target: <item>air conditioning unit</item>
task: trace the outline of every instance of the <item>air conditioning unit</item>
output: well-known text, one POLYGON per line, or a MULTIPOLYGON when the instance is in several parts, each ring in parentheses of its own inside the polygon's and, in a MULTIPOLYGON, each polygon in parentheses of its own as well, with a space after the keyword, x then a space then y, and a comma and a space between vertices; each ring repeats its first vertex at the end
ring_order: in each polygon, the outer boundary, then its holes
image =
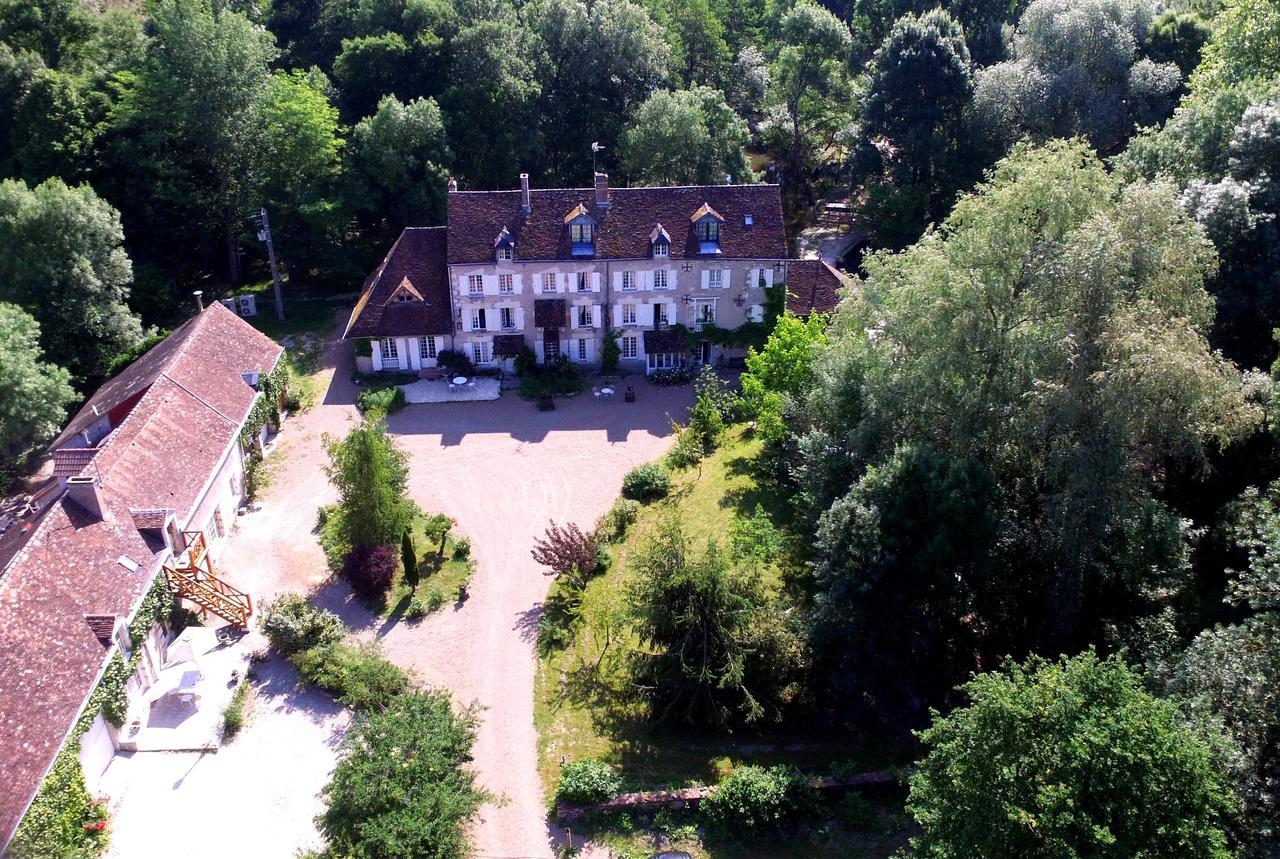
POLYGON ((239 314, 245 317, 252 316, 256 316, 258 312, 256 308, 256 297, 253 295, 244 295, 239 297, 240 307, 239 314))
POLYGON ((225 298, 220 300, 221 304, 233 313, 238 313, 237 303, 235 298, 225 298))

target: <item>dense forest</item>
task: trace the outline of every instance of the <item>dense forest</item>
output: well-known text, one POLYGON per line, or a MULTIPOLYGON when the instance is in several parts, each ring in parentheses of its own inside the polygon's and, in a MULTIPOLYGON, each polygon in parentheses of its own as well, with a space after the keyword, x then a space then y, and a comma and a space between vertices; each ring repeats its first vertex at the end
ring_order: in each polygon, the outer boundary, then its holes
MULTIPOLYGON (((467 188, 508 188, 526 171, 536 186, 588 185, 593 165, 621 184, 779 181, 793 240, 824 199, 848 199, 872 246, 829 326, 785 316, 747 370, 739 402, 764 440, 760 479, 788 503, 787 525, 810 549, 799 585, 780 596, 728 585, 728 558, 689 558, 683 590, 720 646, 721 673, 684 678, 653 638, 645 675, 668 716, 721 729, 762 724, 857 726, 921 739, 928 753, 912 788, 913 811, 925 827, 917 855, 1270 856, 1280 847, 1280 488, 1275 431, 1274 331, 1280 320, 1280 8, 1274 0, 951 0, 527 0, 162 0, 94 6, 80 0, 0 0, 0 474, 10 475, 50 437, 84 394, 186 313, 191 289, 219 293, 262 272, 258 212, 267 209, 292 290, 350 291, 403 226, 442 223, 448 176, 467 188), (1093 796, 1027 797, 1058 827, 1048 843, 982 841, 1004 830, 977 812, 1000 779, 957 749, 1016 741, 1009 714, 1028 710, 1046 685, 1115 704, 1089 723, 1109 737, 1155 731, 1205 755, 1171 761, 1139 742, 1110 744, 1136 770, 1132 785, 1093 785, 1093 796), (1110 790, 1139 815, 1171 809, 1196 832, 1163 825, 1145 844, 1113 843, 1079 810, 1110 790), (936 809, 975 808, 966 827, 949 828, 936 809), (1026 667, 970 679, 1011 659, 1026 667)), ((688 628, 662 578, 676 543, 646 560, 651 630, 688 628)), ((1074 749, 1072 736, 1027 740, 1074 749)), ((1083 762, 1063 782, 1095 777, 1083 762)))

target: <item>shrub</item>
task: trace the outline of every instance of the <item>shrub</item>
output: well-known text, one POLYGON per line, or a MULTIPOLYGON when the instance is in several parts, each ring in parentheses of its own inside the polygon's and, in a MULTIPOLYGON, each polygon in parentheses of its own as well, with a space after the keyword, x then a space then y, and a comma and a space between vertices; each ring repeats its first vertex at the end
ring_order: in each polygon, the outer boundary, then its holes
POLYGON ((703 441, 697 433, 690 427, 680 427, 676 424, 677 441, 664 457, 664 462, 667 467, 674 470, 693 467, 699 464, 705 454, 703 441))
POLYGON ((781 555, 784 548, 784 538, 782 532, 775 527, 761 505, 757 504, 753 514, 735 517, 731 527, 730 542, 731 557, 736 561, 754 559, 766 564, 774 561, 781 555))
POLYGON ((627 498, 638 501, 646 501, 664 498, 670 492, 670 479, 666 470, 656 463, 648 463, 633 469, 625 475, 623 482, 623 495, 627 498))
POLYGON ((236 688, 231 699, 223 713, 223 741, 227 742, 234 738, 243 726, 245 719, 246 703, 249 691, 249 686, 243 682, 236 688))
POLYGON ((333 856, 374 858, 407 856, 457 859, 469 855, 466 830, 482 803, 492 798, 475 786, 475 776, 468 766, 475 735, 476 718, 472 711, 455 712, 446 692, 426 691, 401 695, 383 712, 359 717, 343 741, 331 782, 322 790, 327 808, 317 821, 333 856))
POLYGON ((345 514, 341 507, 334 505, 320 508, 320 529, 319 540, 330 570, 340 573, 350 547, 346 538, 345 514))
POLYGON ((409 689, 409 678, 406 672, 383 657, 377 645, 371 641, 352 646, 340 643, 311 649, 294 655, 294 661, 306 681, 330 692, 345 705, 362 712, 383 710, 409 689))
POLYGON ((709 453, 717 448, 725 428, 725 423, 711 395, 700 392, 691 410, 688 431, 695 434, 704 452, 709 453))
POLYGON ((682 366, 669 369, 656 371, 647 376, 650 383, 660 386, 676 386, 688 384, 693 378, 691 370, 682 366))
POLYGON ((470 557, 472 547, 470 539, 466 537, 461 537, 454 541, 453 554, 454 559, 459 560, 464 560, 470 557))
POLYGON ((468 356, 462 351, 446 349, 437 352, 437 366, 452 374, 473 375, 475 370, 474 364, 468 356))
POLYGON ((396 552, 391 546, 367 546, 361 545, 355 547, 348 553, 343 572, 345 577, 355 591, 366 597, 373 597, 385 593, 392 583, 398 564, 396 552))
POLYGON ((617 338, 621 333, 617 331, 609 331, 603 339, 601 354, 601 371, 606 375, 611 375, 616 372, 621 353, 617 338))
POLYGON ((777 766, 767 768, 750 765, 737 768, 701 803, 700 811, 708 826, 721 836, 754 836, 771 834, 800 823, 811 817, 816 808, 816 797, 813 789, 798 771, 791 767, 777 766))
POLYGON ((393 386, 364 389, 357 396, 357 407, 363 413, 376 412, 385 415, 391 414, 402 408, 405 404, 403 389, 393 386))
POLYGON ((514 359, 514 369, 518 376, 523 377, 537 372, 537 362, 536 355, 533 350, 526 346, 524 346, 514 359))
POLYGON ((594 537, 585 533, 574 523, 562 526, 550 521, 543 537, 537 538, 531 554, 536 562, 548 568, 550 574, 566 582, 572 589, 581 589, 589 578, 598 572, 598 547, 594 537))
POLYGON ((625 536, 626 531, 637 519, 641 508, 640 504, 632 499, 618 499, 597 525, 596 530, 597 539, 601 542, 618 540, 625 536))
POLYGON ((592 759, 585 759, 566 764, 562 767, 556 790, 556 802, 573 805, 590 805, 608 800, 620 791, 621 783, 619 778, 612 768, 602 762, 592 759))
POLYGON ((401 546, 401 561, 403 569, 403 577, 406 584, 415 592, 419 582, 419 566, 417 560, 417 553, 410 529, 406 529, 402 537, 401 546))
POLYGON ((266 605, 261 622, 262 630, 274 648, 286 656, 316 647, 322 647, 337 643, 346 636, 348 630, 336 614, 313 605, 302 595, 290 592, 282 594, 266 605))
POLYGON ((439 544, 442 548, 446 536, 453 526, 453 520, 444 514, 434 514, 426 519, 423 526, 427 539, 439 544))
POLYGON ((411 621, 423 619, 432 609, 428 608, 428 603, 424 600, 422 596, 415 594, 410 600, 404 615, 406 619, 411 621))

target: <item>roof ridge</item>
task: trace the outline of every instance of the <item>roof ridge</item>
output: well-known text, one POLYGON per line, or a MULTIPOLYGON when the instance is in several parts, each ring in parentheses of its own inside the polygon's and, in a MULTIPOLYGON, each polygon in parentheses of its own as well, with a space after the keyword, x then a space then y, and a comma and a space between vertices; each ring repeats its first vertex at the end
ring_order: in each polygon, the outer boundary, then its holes
MULTIPOLYGON (((780 188, 780 183, 712 183, 714 184, 619 186, 610 186, 608 190, 612 193, 622 191, 653 191, 724 189, 780 188)), ((514 194, 522 193, 519 188, 507 189, 473 189, 453 191, 449 195, 514 194)), ((529 193, 534 194, 541 192, 574 192, 594 194, 595 188, 591 186, 585 187, 571 187, 531 188, 529 193)), ((415 227, 412 229, 432 229, 436 227, 415 227)))
POLYGON ((173 377, 169 375, 167 371, 163 371, 160 375, 167 379, 233 426, 238 426, 238 422, 226 415, 222 411, 173 377))

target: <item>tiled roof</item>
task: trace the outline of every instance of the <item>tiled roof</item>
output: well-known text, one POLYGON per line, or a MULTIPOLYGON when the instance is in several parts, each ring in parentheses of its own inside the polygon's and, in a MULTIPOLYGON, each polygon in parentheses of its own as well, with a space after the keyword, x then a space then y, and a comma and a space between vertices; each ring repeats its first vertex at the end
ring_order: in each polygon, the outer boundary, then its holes
POLYGON ((720 227, 721 256, 731 258, 786 259, 787 249, 779 186, 759 184, 610 189, 607 208, 596 207, 594 188, 532 190, 530 212, 522 212, 519 190, 456 192, 448 194, 448 263, 493 262, 492 237, 505 227, 515 239, 515 260, 573 259, 564 216, 580 205, 597 222, 594 259, 647 258, 650 254, 650 236, 660 222, 672 231, 670 253, 673 258, 701 257, 691 218, 705 206, 725 218, 720 227), (747 214, 753 216, 751 227, 744 222, 747 214))
POLYGON ((131 509, 130 513, 136 527, 141 530, 154 529, 162 529, 171 511, 164 508, 143 508, 141 509, 131 509))
POLYGON ((650 329, 643 332, 644 353, 648 354, 663 353, 682 353, 686 347, 686 340, 684 332, 678 329, 672 329, 654 330, 650 329))
POLYGON ((103 670, 107 653, 85 617, 110 615, 131 619, 160 567, 165 551, 162 539, 139 530, 139 520, 149 523, 160 508, 175 511, 180 525, 186 524, 223 454, 235 443, 257 393, 240 374, 271 372, 282 353, 281 347, 216 302, 161 343, 89 399, 104 404, 99 414, 137 397, 136 404, 101 443, 80 476, 97 478, 102 518, 95 517, 66 495, 53 502, 0 576, 0 766, 6 777, 0 785, 0 845, 6 844, 103 670))
POLYGON ((567 302, 563 299, 535 299, 534 308, 534 327, 565 327, 567 318, 567 302))
POLYGON ((814 311, 830 314, 839 302, 839 290, 844 284, 844 279, 839 271, 823 260, 796 260, 788 263, 786 288, 787 292, 786 308, 797 316, 805 316, 814 311))
POLYGON ((94 458, 98 452, 98 448, 64 448, 55 451, 53 477, 68 477, 78 475, 94 458))
MULTIPOLYGON (((411 227, 404 230, 379 266, 367 278, 344 333, 344 339, 358 338, 429 335, 445 335, 454 332, 448 283, 446 255, 448 232, 446 227, 411 227), (388 301, 405 280, 425 301, 388 301)), ((500 225, 480 239, 490 259, 493 255, 492 237, 501 229, 500 225)))

